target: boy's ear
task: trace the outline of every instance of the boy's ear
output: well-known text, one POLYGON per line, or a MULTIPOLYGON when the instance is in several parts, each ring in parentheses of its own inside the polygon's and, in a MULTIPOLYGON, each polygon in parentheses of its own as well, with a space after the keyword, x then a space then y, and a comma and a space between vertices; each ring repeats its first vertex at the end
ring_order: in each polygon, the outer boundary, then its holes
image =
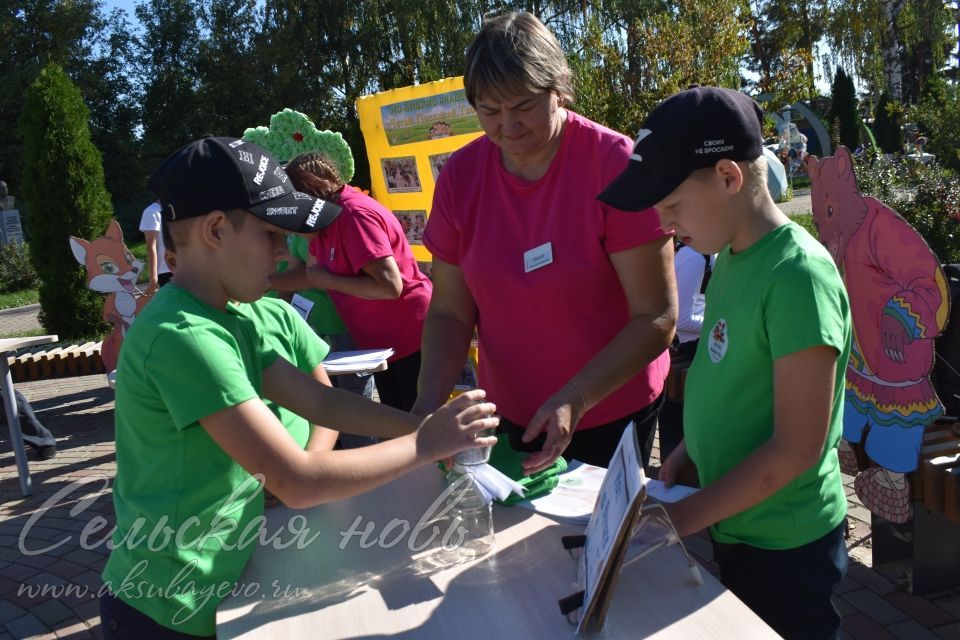
POLYGON ((741 166, 732 160, 724 158, 716 162, 714 169, 717 176, 723 183, 725 189, 732 195, 740 192, 743 186, 745 178, 741 166))
POLYGON ((224 212, 215 210, 203 217, 199 225, 199 231, 204 241, 208 246, 215 247, 219 247, 221 243, 223 226, 228 220, 224 212))

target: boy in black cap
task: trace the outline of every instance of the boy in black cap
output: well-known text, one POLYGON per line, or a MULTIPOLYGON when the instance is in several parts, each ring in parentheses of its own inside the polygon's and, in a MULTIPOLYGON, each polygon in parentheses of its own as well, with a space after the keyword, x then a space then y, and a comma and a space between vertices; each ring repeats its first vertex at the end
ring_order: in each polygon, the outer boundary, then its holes
POLYGON ((664 229, 672 230, 699 253, 720 253, 707 291, 703 335, 685 382, 684 440, 662 465, 661 477, 669 487, 681 467, 694 463, 703 489, 667 508, 681 537, 709 526, 722 581, 783 637, 808 639, 836 637, 840 619, 831 601, 831 592, 846 571, 845 525, 846 503, 837 456, 842 420, 844 378, 851 338, 849 307, 843 283, 828 252, 811 235, 787 218, 769 197, 761 140, 762 111, 752 99, 734 90, 697 86, 669 97, 650 114, 637 138, 627 169, 599 197, 619 209, 639 210, 655 206, 664 229))
POLYGON ((117 473, 114 496, 117 525, 103 579, 110 592, 101 596, 102 629, 106 638, 197 637, 215 634, 215 607, 232 590, 259 538, 263 508, 262 483, 290 507, 301 508, 365 492, 411 469, 468 448, 495 442, 495 438, 474 438, 479 430, 496 426, 493 404, 482 403, 483 391, 468 392, 421 422, 409 415, 320 384, 277 355, 253 319, 230 301, 252 302, 264 294, 277 261, 286 254, 285 232, 308 233, 325 227, 340 213, 337 205, 294 191, 283 169, 267 152, 248 142, 226 138, 206 138, 185 146, 166 159, 151 178, 150 186, 159 197, 170 248, 176 252, 176 270, 170 286, 161 289, 128 332, 119 358, 116 388, 117 473), (315 423, 360 434, 395 438, 390 441, 351 451, 304 451, 262 401, 266 397, 315 423))

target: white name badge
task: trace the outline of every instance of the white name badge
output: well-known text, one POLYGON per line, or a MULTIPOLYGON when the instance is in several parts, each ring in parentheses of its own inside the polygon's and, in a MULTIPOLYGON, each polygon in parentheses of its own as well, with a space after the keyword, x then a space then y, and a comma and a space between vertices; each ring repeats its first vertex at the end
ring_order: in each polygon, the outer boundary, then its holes
POLYGON ((524 253, 524 263, 525 273, 527 273, 553 263, 552 247, 552 243, 548 242, 524 253))
POLYGON ((291 300, 291 305, 304 320, 307 321, 315 303, 311 301, 299 294, 295 293, 291 300))

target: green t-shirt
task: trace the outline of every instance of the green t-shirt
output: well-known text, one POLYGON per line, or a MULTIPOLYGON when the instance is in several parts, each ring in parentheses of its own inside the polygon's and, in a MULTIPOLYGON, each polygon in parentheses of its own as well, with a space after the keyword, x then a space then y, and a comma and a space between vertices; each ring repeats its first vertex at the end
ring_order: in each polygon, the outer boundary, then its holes
POLYGON ((702 337, 686 380, 684 431, 688 451, 699 472, 701 484, 706 487, 720 478, 772 436, 774 424, 773 362, 780 357, 825 344, 838 350, 831 422, 821 459, 782 489, 759 504, 710 527, 714 539, 722 543, 744 543, 764 549, 790 549, 814 541, 838 525, 846 514, 846 500, 840 477, 837 449, 842 430, 844 375, 850 348, 851 322, 847 295, 834 263, 827 251, 809 234, 793 222, 773 230, 740 254, 731 254, 729 247, 720 253, 706 293, 706 306, 702 337))
MULTIPOLYGON (((247 304, 239 303, 231 305, 237 312, 248 317, 255 322, 269 343, 279 355, 293 364, 302 371, 310 375, 329 353, 329 346, 321 339, 314 332, 291 306, 282 300, 270 298, 263 298, 253 303, 247 304)), ((305 447, 309 439, 311 427, 309 421, 269 400, 264 401, 277 416, 299 446, 305 447)))
MULTIPOLYGON (((302 296, 314 304, 307 318, 308 323, 318 335, 333 335, 346 334, 348 331, 336 309, 332 300, 325 290, 315 289, 308 289, 297 292, 302 296)), ((288 246, 291 256, 305 263, 307 262, 309 240, 305 237, 292 233, 288 238, 288 246)))
POLYGON ((276 360, 278 354, 251 319, 230 308, 224 311, 209 306, 183 289, 168 284, 147 305, 125 337, 117 369, 115 416, 117 471, 113 492, 117 526, 113 539, 114 545, 102 576, 116 596, 164 626, 192 635, 212 635, 215 631, 215 608, 234 586, 253 551, 264 505, 259 483, 219 447, 197 420, 261 395, 262 371, 276 360))

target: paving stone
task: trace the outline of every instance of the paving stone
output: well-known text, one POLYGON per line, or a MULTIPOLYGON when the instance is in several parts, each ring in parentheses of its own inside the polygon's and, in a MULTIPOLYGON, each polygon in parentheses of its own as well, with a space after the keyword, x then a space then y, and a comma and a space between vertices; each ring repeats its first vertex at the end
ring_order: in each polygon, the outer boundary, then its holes
POLYGON ((939 627, 933 630, 940 639, 944 640, 960 640, 960 625, 956 624, 952 624, 939 627))
POLYGON ((62 578, 68 579, 85 571, 87 569, 80 565, 61 559, 47 567, 45 571, 62 578))
POLYGON ((31 609, 30 612, 43 622, 49 627, 53 627, 57 623, 76 617, 74 611, 59 602, 55 600, 51 600, 31 609))
POLYGON ((9 621, 23 616, 28 611, 6 600, 2 600, 0 603, 0 624, 4 624, 9 621))
POLYGON ((851 562, 847 573, 853 578, 875 593, 881 595, 886 595, 894 592, 895 588, 894 584, 871 569, 860 563, 855 562, 851 562))
POLYGON ((31 576, 41 572, 38 569, 15 563, 3 568, 1 575, 10 579, 20 582, 31 576))
POLYGON ((842 594, 860 589, 861 589, 865 586, 853 578, 848 573, 834 589, 834 593, 838 594, 842 594))
POLYGON ((55 558, 44 555, 24 555, 19 559, 19 563, 39 569, 43 569, 56 561, 55 558))
POLYGON ((896 640, 896 637, 864 614, 858 614, 843 619, 841 622, 842 629, 856 640, 896 640))
POLYGON ((33 615, 28 613, 14 620, 5 623, 6 629, 14 638, 21 639, 29 638, 32 640, 36 640, 40 638, 55 638, 45 625, 33 615))
POLYGON ((840 596, 858 610, 864 613, 879 624, 886 625, 904 620, 908 617, 904 612, 890 604, 883 598, 867 589, 862 589, 857 591, 847 593, 840 596))
POLYGON ((892 594, 886 597, 887 601, 906 613, 914 620, 927 627, 936 627, 945 625, 953 622, 957 622, 957 618, 942 608, 937 606, 924 598, 900 592, 892 594))
POLYGON ((839 595, 835 595, 831 598, 833 603, 842 618, 849 616, 855 615, 860 612, 841 597, 839 595))
POLYGON ((893 624, 887 627, 887 630, 901 640, 939 640, 938 636, 920 623, 914 620, 908 620, 906 621, 893 624))
POLYGON ((954 594, 933 599, 933 603, 939 607, 947 611, 957 618, 960 618, 960 594, 954 594))
POLYGON ((89 566, 101 560, 102 556, 93 552, 84 549, 76 548, 76 549, 64 555, 63 559, 73 562, 82 566, 89 566))

